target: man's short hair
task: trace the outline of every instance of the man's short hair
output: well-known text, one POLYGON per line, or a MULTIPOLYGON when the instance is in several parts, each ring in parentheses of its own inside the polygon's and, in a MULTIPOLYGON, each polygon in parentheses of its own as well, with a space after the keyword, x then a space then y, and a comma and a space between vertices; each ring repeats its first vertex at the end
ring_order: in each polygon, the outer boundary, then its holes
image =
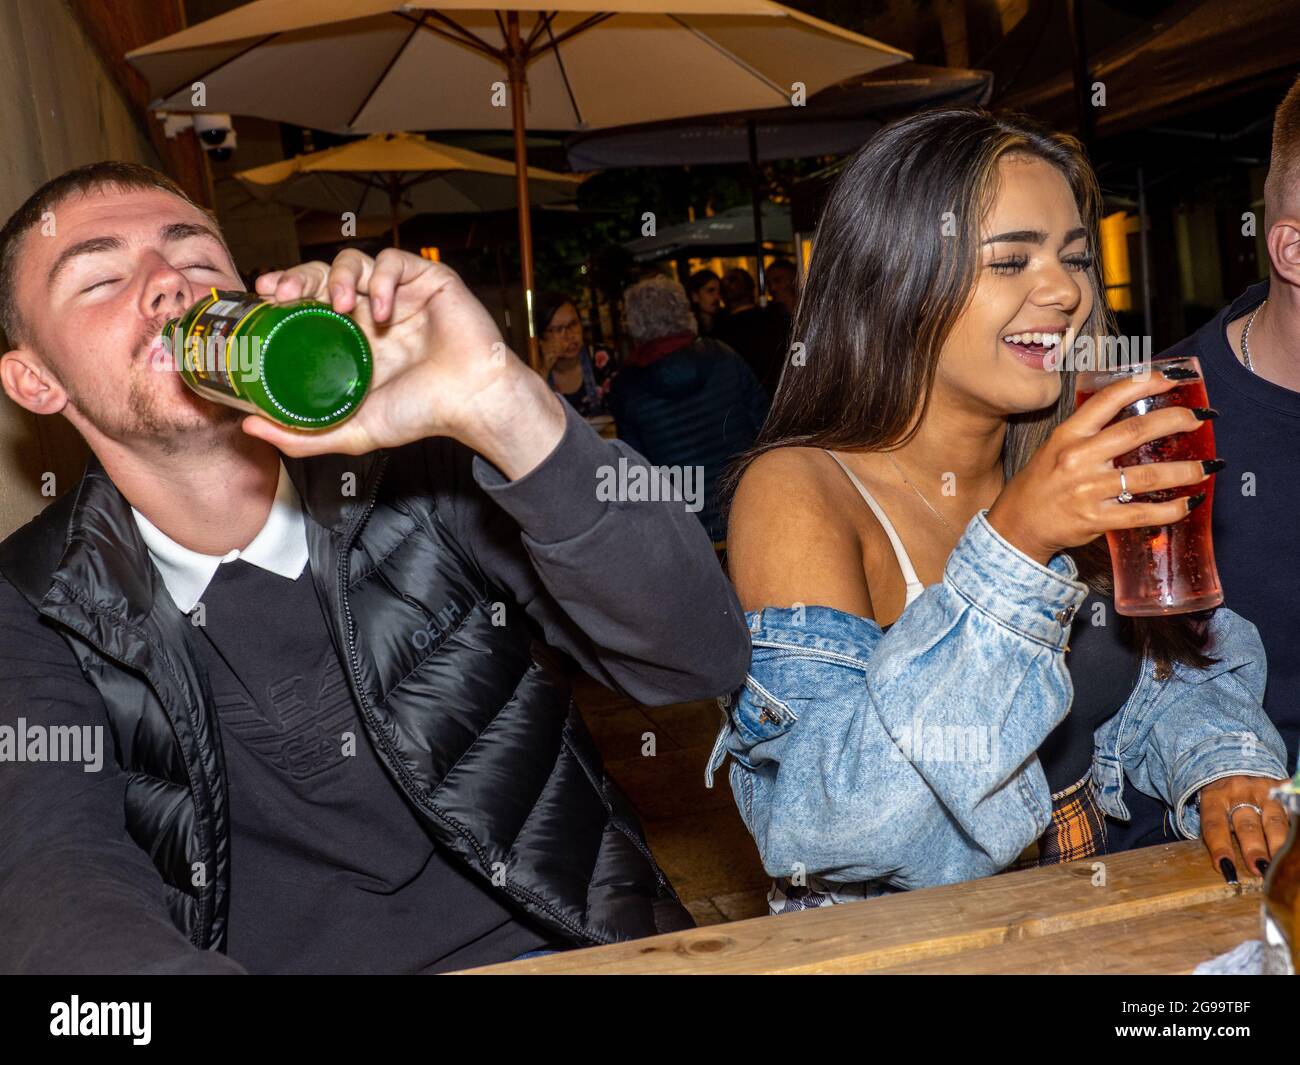
POLYGON ((767 265, 766 272, 769 275, 774 272, 781 271, 788 271, 792 277, 797 275, 797 269, 795 265, 791 260, 783 258, 777 258, 767 265))
POLYGON ((1265 186, 1266 219, 1271 222, 1278 214, 1297 209, 1300 204, 1300 77, 1297 77, 1277 109, 1274 121, 1270 167, 1265 186))
POLYGON ((15 347, 29 340, 16 299, 17 254, 28 231, 41 225, 47 212, 52 211, 76 194, 83 194, 106 187, 128 190, 158 189, 170 193, 192 205, 209 219, 216 233, 221 234, 213 213, 198 204, 174 181, 163 173, 144 165, 115 161, 101 161, 71 169, 43 184, 11 215, 0 230, 0 331, 15 347))
POLYGON ((748 271, 742 268, 734 268, 726 272, 721 281, 721 288, 723 297, 728 306, 735 304, 752 303, 756 301, 756 283, 748 271))

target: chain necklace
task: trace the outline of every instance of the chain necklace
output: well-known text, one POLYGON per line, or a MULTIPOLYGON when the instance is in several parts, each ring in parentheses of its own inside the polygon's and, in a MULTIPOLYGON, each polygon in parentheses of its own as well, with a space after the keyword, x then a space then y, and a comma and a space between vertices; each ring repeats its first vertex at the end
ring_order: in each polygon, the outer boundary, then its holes
POLYGON ((1243 333, 1241 342, 1244 364, 1246 369, 1254 374, 1255 372, 1253 368, 1248 346, 1248 336, 1255 317, 1267 301, 1267 297, 1255 309, 1247 320, 1243 333))
POLYGON ((917 495, 925 505, 948 530, 955 534, 955 530, 939 511, 935 508, 921 491, 908 477, 899 465, 888 452, 884 452, 886 456, 905 482, 917 495))

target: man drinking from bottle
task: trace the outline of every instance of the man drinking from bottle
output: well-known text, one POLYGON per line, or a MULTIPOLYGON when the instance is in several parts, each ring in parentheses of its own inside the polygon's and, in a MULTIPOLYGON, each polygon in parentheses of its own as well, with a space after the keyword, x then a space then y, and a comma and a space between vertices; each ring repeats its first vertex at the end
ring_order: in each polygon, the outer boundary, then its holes
POLYGON ((94 452, 84 477, 0 547, 0 723, 33 735, 70 726, 99 728, 109 750, 98 773, 72 763, 28 758, 0 770, 0 969, 30 971, 273 972, 432 972, 506 960, 529 952, 638 937, 691 923, 643 841, 633 810, 608 780, 570 699, 566 674, 573 665, 646 704, 714 696, 742 682, 749 652, 746 627, 701 526, 679 502, 631 503, 597 497, 600 469, 644 460, 625 445, 603 441, 506 347, 492 319, 450 268, 392 250, 373 259, 356 251, 258 278, 257 292, 278 301, 320 299, 359 324, 374 353, 374 385, 360 409, 340 426, 307 434, 201 398, 147 356, 162 326, 212 290, 243 289, 215 222, 165 177, 142 167, 103 162, 69 172, 39 189, 0 231, 0 324, 12 347, 0 360, 0 380, 11 399, 36 415, 64 415, 94 452))

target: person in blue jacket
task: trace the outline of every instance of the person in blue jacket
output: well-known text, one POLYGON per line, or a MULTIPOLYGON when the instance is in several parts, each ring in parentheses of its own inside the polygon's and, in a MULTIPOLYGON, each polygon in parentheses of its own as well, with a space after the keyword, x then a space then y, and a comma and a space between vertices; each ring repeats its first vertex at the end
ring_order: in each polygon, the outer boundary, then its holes
POLYGON ((807 358, 787 366, 761 437, 737 465, 729 536, 730 570, 749 623, 753 651, 746 683, 731 695, 708 775, 731 754, 730 784, 773 883, 771 909, 780 912, 1106 853, 1105 814, 1124 821, 1126 791, 1158 797, 1183 837, 1200 837, 1226 879, 1238 881, 1234 835, 1249 876, 1261 875, 1287 835, 1286 813, 1268 794, 1285 772, 1285 745, 1261 707, 1267 666, 1257 629, 1229 609, 1137 620, 1116 615, 1104 532, 1176 523, 1202 502, 1219 460, 1114 467, 1113 459, 1146 441, 1194 430, 1215 411, 1173 406, 1110 424, 1124 406, 1185 383, 1188 373, 1135 372, 1076 407, 1069 353, 1111 331, 1096 252, 1100 191, 1077 142, 1022 119, 971 109, 940 109, 906 119, 873 139, 846 167, 825 208, 793 334, 807 358))
POLYGON ((625 323, 634 345, 611 389, 610 404, 620 438, 651 462, 692 484, 698 470, 702 479, 701 498, 689 502, 715 543, 726 540, 725 519, 717 501, 717 483, 727 464, 753 444, 767 411, 768 401, 752 371, 738 353, 715 339, 698 337, 695 317, 681 285, 667 277, 646 279, 630 287, 624 294, 625 323))

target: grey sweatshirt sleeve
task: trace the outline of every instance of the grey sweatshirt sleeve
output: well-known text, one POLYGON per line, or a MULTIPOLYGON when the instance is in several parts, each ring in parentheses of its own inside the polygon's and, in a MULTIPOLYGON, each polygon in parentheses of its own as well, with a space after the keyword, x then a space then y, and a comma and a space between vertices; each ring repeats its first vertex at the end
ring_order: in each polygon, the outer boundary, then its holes
POLYGON ((226 956, 195 947, 170 921, 161 875, 126 831, 124 809, 125 775, 117 764, 112 730, 100 695, 81 673, 70 647, 7 582, 0 581, 0 838, 0 971, 11 973, 241 973, 243 968, 226 956), (91 744, 82 748, 82 762, 28 760, 27 754, 40 754, 31 739, 54 727, 91 727, 91 744), (21 744, 25 760, 17 760, 21 744))
POLYGON ((705 530, 683 500, 648 501, 620 488, 638 481, 637 467, 649 478, 648 462, 624 443, 603 440, 565 403, 567 423, 563 437, 549 456, 525 476, 511 483, 488 462, 451 440, 427 441, 434 485, 448 487, 440 493, 440 513, 489 579, 511 593, 541 630, 547 643, 571 655, 590 676, 646 705, 660 705, 729 693, 743 683, 749 660, 749 633, 733 589, 720 568, 705 530))

